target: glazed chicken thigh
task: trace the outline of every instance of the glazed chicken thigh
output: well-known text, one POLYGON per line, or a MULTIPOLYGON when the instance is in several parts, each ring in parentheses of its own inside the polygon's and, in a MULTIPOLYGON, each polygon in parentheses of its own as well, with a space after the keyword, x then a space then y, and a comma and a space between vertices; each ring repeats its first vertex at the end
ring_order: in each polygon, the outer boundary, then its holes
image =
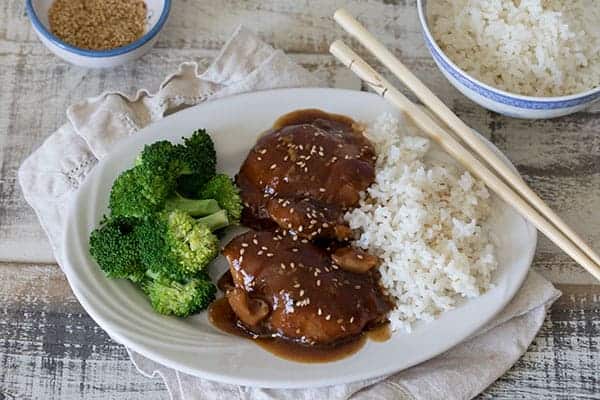
POLYGON ((286 116, 271 130, 261 137, 244 162, 236 179, 244 203, 243 224, 255 229, 232 240, 223 251, 229 263, 233 285, 226 290, 227 301, 247 331, 253 335, 284 338, 302 344, 334 344, 356 337, 369 327, 384 321, 389 305, 378 284, 377 258, 347 244, 353 233, 344 220, 345 212, 358 204, 361 194, 374 180, 375 151, 351 119, 314 110, 304 110, 286 116))
POLYGON ((232 240, 225 248, 224 254, 229 262, 234 286, 227 294, 231 307, 248 329, 257 335, 272 334, 306 344, 324 344, 342 341, 360 334, 366 327, 382 322, 389 308, 378 286, 376 272, 356 273, 346 271, 334 262, 327 250, 308 241, 267 231, 251 231, 232 240))
POLYGON ((341 240, 346 239, 350 232, 342 218, 345 210, 357 205, 360 199, 360 192, 365 190, 374 180, 375 151, 369 141, 352 125, 352 121, 343 119, 333 120, 328 114, 313 110, 302 114, 302 118, 290 119, 263 135, 249 154, 241 168, 237 178, 245 208, 243 224, 256 228, 276 225, 297 235, 311 239, 322 237, 341 240))

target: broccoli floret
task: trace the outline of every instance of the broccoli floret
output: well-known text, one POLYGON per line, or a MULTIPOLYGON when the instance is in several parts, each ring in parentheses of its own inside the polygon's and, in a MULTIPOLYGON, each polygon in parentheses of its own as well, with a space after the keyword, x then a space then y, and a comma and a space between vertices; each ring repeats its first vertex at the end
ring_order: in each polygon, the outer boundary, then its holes
POLYGON ((163 209, 182 209, 194 216, 208 215, 216 211, 214 202, 196 202, 192 199, 185 199, 176 193, 178 182, 182 183, 182 194, 197 198, 199 188, 203 185, 215 174, 216 160, 216 155, 211 138, 204 130, 198 130, 190 138, 184 139, 185 145, 174 145, 168 141, 159 141, 145 147, 138 157, 134 168, 125 172, 118 177, 113 186, 111 193, 110 207, 113 215, 136 217, 143 217, 163 209))
POLYGON ((218 174, 211 179, 202 189, 200 193, 200 198, 207 199, 215 199, 221 208, 227 211, 229 219, 232 223, 239 223, 242 211, 242 201, 237 187, 233 182, 230 177, 224 174, 218 174))
POLYGON ((179 156, 179 148, 168 141, 159 141, 145 147, 138 157, 136 164, 136 172, 144 195, 153 203, 162 204, 174 191, 177 183, 177 179, 181 174, 186 173, 186 164, 179 156))
POLYGON ((219 242, 213 231, 229 225, 228 212, 219 206, 219 200, 210 198, 198 199, 199 190, 215 175, 216 155, 211 138, 203 129, 196 132, 181 145, 174 145, 167 141, 160 141, 145 147, 137 159, 134 167, 122 173, 113 183, 109 203, 111 217, 103 221, 90 237, 90 252, 108 277, 130 279, 139 285, 149 297, 155 310, 163 314, 170 314, 184 317, 207 306, 214 298, 216 290, 205 271, 206 266, 218 255, 219 242), (178 182, 193 195, 196 199, 182 197, 178 189, 178 182))
POLYGON ((204 129, 196 130, 189 138, 184 138, 184 146, 178 146, 179 157, 183 162, 185 166, 185 173, 178 178, 177 186, 179 192, 188 197, 193 197, 197 195, 201 187, 207 183, 216 173, 216 153, 212 139, 204 129))
POLYGON ((136 227, 136 235, 139 242, 140 254, 143 264, 153 272, 174 279, 184 279, 201 271, 218 255, 219 240, 211 231, 212 227, 205 223, 199 222, 183 211, 176 210, 168 212, 162 212, 149 217, 136 227))
POLYGON ((189 138, 183 138, 184 143, 183 149, 180 150, 182 159, 188 169, 193 173, 202 175, 203 180, 202 185, 215 175, 217 159, 213 141, 208 133, 203 129, 198 129, 189 138))
POLYGON ((200 277, 193 278, 188 281, 183 283, 163 277, 159 277, 144 284, 144 291, 148 295, 154 310, 161 314, 170 315, 174 315, 180 317, 186 317, 193 313, 205 308, 214 300, 216 291, 215 285, 208 278, 200 277))
POLYGON ((135 167, 122 173, 114 182, 111 190, 109 202, 109 207, 113 216, 117 216, 141 218, 146 216, 160 209, 159 205, 153 202, 149 201, 143 192, 141 184, 137 176, 135 167))
POLYGON ((166 200, 174 192, 177 178, 185 167, 176 158, 176 147, 168 141, 162 141, 146 146, 137 158, 135 167, 122 173, 115 181, 111 191, 109 205, 113 216, 135 217, 140 218, 162 209, 166 200))
POLYGON ((107 277, 129 279, 137 282, 141 280, 145 273, 145 267, 142 265, 138 246, 137 237, 134 233, 135 226, 137 221, 133 219, 117 217, 105 220, 100 226, 91 233, 89 241, 90 249, 90 253, 105 273, 107 277))
MULTIPOLYGON (((206 307, 214 298, 216 289, 203 269, 218 253, 218 239, 211 232, 208 223, 198 222, 184 212, 175 211, 161 213, 150 219, 142 220, 120 217, 114 217, 103 221, 98 229, 93 231, 90 237, 90 252, 108 277, 129 279, 138 284, 150 298, 153 308, 161 314, 170 314, 184 317, 206 307), (163 263, 164 267, 148 270, 147 259, 163 263), (163 232, 163 236, 154 235, 153 232, 163 232), (153 245, 162 246, 154 250, 153 245)), ((221 210, 213 216, 206 217, 218 223, 223 217, 225 211, 221 210)))
MULTIPOLYGON (((221 210, 217 201, 212 199, 201 200, 184 198, 174 191, 170 193, 165 190, 165 193, 169 193, 167 197, 163 197, 164 193, 158 195, 158 190, 154 190, 155 196, 148 196, 149 191, 144 189, 145 187, 140 176, 140 166, 136 166, 135 168, 125 171, 115 180, 110 194, 109 207, 113 216, 119 216, 141 218, 147 217, 153 213, 158 212, 164 209, 168 211, 178 209, 186 212, 192 216, 196 217, 209 215, 221 210)), ((153 186, 159 187, 158 180, 153 186)))

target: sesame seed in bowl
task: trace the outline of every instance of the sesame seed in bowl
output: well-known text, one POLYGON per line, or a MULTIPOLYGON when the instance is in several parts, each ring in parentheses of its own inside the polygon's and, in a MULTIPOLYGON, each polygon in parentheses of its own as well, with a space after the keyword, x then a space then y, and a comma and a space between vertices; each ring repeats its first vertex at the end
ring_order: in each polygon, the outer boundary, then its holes
POLYGON ((146 17, 147 13, 146 4, 143 0, 132 0, 128 1, 116 0, 55 0, 51 5, 48 16, 51 32, 66 43, 79 48, 93 50, 110 50, 127 45, 142 37, 146 29, 146 17))
POLYGON ((74 65, 90 68, 105 68, 114 67, 135 60, 149 51, 155 43, 168 17, 172 0, 132 0, 128 1, 108 0, 26 0, 27 12, 34 30, 41 42, 55 55, 74 65))

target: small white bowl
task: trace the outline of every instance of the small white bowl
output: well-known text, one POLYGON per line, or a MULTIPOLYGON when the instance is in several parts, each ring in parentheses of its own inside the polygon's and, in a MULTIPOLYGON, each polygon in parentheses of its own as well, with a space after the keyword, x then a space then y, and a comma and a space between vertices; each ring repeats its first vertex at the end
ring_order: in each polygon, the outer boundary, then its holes
POLYGON ((152 48, 158 38, 158 34, 163 27, 168 17, 171 5, 171 0, 145 0, 147 7, 147 25, 146 32, 142 37, 128 45, 109 50, 97 51, 78 48, 66 43, 50 32, 48 17, 48 12, 53 0, 26 0, 26 8, 32 25, 41 42, 52 52, 59 57, 72 64, 89 68, 107 68, 114 67, 139 58, 152 48))
POLYGON ((425 38, 426 44, 437 66, 450 83, 468 98, 485 108, 507 116, 526 119, 547 119, 567 115, 585 109, 600 98, 600 87, 576 94, 556 97, 537 97, 520 95, 501 90, 488 85, 472 77, 461 69, 445 55, 436 42, 429 29, 426 10, 427 0, 417 0, 418 14, 425 38))

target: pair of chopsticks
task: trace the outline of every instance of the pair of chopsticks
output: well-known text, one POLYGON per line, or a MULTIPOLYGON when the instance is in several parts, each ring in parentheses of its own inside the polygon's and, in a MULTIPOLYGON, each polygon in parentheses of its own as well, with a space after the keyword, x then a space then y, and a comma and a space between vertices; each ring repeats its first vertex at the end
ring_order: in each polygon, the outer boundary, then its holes
POLYGON ((600 257, 587 244, 526 185, 519 175, 514 172, 462 121, 422 82, 352 16, 342 8, 334 13, 334 20, 347 32, 356 39, 400 80, 436 116, 450 129, 452 133, 465 142, 473 152, 489 165, 484 164, 447 131, 436 122, 419 106, 413 103, 371 67, 358 55, 340 40, 333 42, 330 47, 331 53, 376 92, 410 117, 416 125, 475 176, 481 180, 501 198, 509 204, 567 254, 600 281, 600 257))

